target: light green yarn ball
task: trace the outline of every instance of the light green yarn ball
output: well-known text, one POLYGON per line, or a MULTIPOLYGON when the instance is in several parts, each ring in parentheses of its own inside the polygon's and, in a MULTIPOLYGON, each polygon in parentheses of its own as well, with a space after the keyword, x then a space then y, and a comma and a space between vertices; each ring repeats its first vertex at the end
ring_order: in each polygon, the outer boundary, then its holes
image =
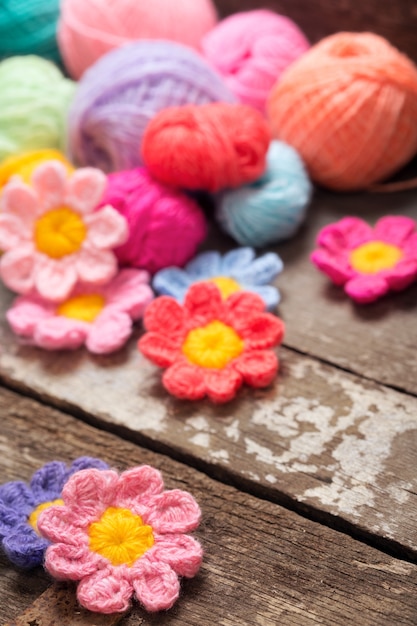
POLYGON ((20 152, 48 148, 65 149, 66 137, 67 112, 75 89, 75 83, 65 77, 53 63, 33 55, 8 58, 0 63, 0 161, 7 157, 20 152))

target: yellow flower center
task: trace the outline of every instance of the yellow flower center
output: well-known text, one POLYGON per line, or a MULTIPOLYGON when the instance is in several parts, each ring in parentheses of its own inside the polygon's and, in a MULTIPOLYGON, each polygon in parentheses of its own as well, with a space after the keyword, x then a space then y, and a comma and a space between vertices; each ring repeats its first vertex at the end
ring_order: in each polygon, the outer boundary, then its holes
POLYGON ((219 289, 224 300, 225 299, 232 294, 236 292, 241 290, 241 287, 238 282, 233 279, 228 277, 219 276, 211 279, 208 281, 215 284, 219 289))
POLYGON ((29 523, 38 535, 39 533, 37 524, 40 513, 45 510, 53 506, 60 506, 64 505, 64 501, 61 499, 54 499, 56 500, 45 502, 40 504, 33 510, 28 519, 28 523, 29 523))
POLYGON ((402 250, 396 246, 379 241, 371 241, 360 246, 353 250, 350 255, 350 265, 357 271, 364 274, 374 274, 380 271, 394 267, 403 256, 402 250))
POLYGON ((150 548, 154 545, 154 539, 152 527, 144 524, 141 517, 124 508, 108 507, 97 522, 93 522, 89 527, 89 546, 91 550, 106 558, 115 566, 125 564, 130 567, 150 548))
POLYGON ((101 312, 105 305, 105 298, 99 294, 85 294, 68 299, 58 306, 57 311, 58 315, 73 319, 80 320, 91 324, 101 312))
POLYGON ((61 207, 49 211, 43 215, 36 221, 34 235, 35 243, 38 250, 48 256, 55 259, 59 259, 67 255, 72 254, 79 250, 86 236, 87 229, 81 217, 74 211, 67 207, 61 207))
POLYGON ((191 330, 188 334, 182 347, 183 353, 190 362, 204 368, 209 368, 222 369, 232 360, 240 355, 244 348, 244 342, 233 328, 217 320, 211 322, 205 326, 191 330))

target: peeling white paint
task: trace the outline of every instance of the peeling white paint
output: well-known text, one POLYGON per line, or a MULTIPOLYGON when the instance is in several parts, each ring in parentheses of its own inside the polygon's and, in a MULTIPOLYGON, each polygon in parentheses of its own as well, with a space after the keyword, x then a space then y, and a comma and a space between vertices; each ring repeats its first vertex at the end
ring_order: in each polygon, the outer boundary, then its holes
POLYGON ((208 420, 203 416, 199 415, 186 419, 186 429, 188 430, 191 428, 199 431, 210 432, 210 426, 208 420))
POLYGON ((210 446, 210 435, 207 433, 198 433, 189 439, 190 443, 205 448, 209 448, 210 446))
POLYGON ((224 428, 224 431, 227 437, 232 441, 236 443, 239 441, 240 435, 240 427, 239 420, 234 420, 232 423, 224 428))
POLYGON ((221 460, 227 463, 229 462, 229 451, 223 449, 221 450, 210 451, 210 456, 215 459, 221 460))
POLYGON ((265 480, 270 483, 273 484, 275 484, 277 482, 277 478, 273 475, 272 474, 269 474, 265 475, 265 480))

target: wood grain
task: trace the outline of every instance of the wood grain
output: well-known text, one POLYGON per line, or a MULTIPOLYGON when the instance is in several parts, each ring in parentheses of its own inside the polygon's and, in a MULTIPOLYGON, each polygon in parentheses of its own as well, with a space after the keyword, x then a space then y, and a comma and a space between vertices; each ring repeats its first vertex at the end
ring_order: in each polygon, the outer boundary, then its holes
POLYGON ((371 31, 386 37, 389 41, 416 61, 417 57, 417 39, 415 35, 417 28, 417 8, 414 0, 400 0, 396 2, 388 2, 384 4, 383 9, 379 0, 364 0, 360 2, 353 0, 316 0, 313 4, 307 0, 214 0, 221 14, 225 16, 235 12, 267 7, 294 20, 313 43, 328 35, 342 30, 349 31, 371 31))
MULTIPOLYGON (((167 488, 179 488, 191 491, 203 510, 203 521, 196 534, 204 546, 205 554, 202 569, 196 578, 183 583, 181 598, 171 611, 161 614, 147 615, 136 604, 130 615, 119 623, 123 626, 153 625, 210 626, 217 624, 224 626, 252 625, 270 626, 339 625, 343 622, 371 626, 414 625, 417 614, 417 566, 388 556, 349 537, 298 516, 276 505, 239 492, 179 463, 81 423, 75 419, 8 391, 0 390, 0 413, 2 417, 0 467, 1 480, 26 479, 42 464, 56 458, 69 462, 78 456, 86 454, 99 456, 121 470, 139 463, 148 463, 162 470, 167 488)), ((19 572, 19 588, 13 583, 17 573, 2 560, 0 571, 0 623, 12 620, 25 609, 23 605, 32 594, 35 598, 42 587, 46 589, 49 583, 42 571, 19 572), (20 591, 21 587, 27 590, 23 597, 20 591)), ((40 626, 51 623, 46 620, 40 626)))

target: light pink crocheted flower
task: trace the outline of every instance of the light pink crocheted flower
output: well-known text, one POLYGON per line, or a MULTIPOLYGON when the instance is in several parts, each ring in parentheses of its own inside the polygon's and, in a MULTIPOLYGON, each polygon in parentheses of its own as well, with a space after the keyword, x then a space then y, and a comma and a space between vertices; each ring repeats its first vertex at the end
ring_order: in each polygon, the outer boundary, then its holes
POLYGON ((9 323, 14 332, 32 344, 42 348, 51 350, 62 349, 75 349, 84 344, 90 352, 98 354, 110 353, 122 347, 132 333, 132 321, 141 318, 146 307, 153 297, 153 293, 148 284, 150 276, 145 271, 133 269, 124 269, 108 284, 94 288, 77 286, 66 300, 58 304, 44 299, 36 294, 18 297, 6 314, 9 323))
POLYGON ((338 285, 344 285, 345 292, 354 300, 361 303, 369 303, 384 295, 390 290, 399 291, 410 285, 417 277, 417 241, 416 222, 410 218, 401 216, 385 216, 377 222, 374 229, 361 219, 353 217, 347 217, 322 229, 318 236, 318 244, 322 247, 311 254, 311 261, 338 285))
POLYGON ((79 169, 69 176, 64 165, 57 161, 49 161, 40 165, 33 173, 31 186, 24 183, 19 177, 15 177, 3 188, 0 218, 0 249, 5 251, 0 261, 0 276, 8 287, 19 294, 26 294, 35 289, 42 297, 55 301, 64 300, 78 281, 96 285, 108 282, 117 273, 117 260, 111 249, 125 242, 128 235, 127 221, 112 207, 107 205, 98 211, 94 210, 101 198, 106 184, 106 177, 101 171, 91 168, 79 169))
POLYGON ((199 569, 202 558, 202 548, 194 538, 185 534, 198 526, 201 514, 197 503, 189 493, 179 490, 163 491, 164 486, 160 472, 149 466, 139 466, 118 475, 116 471, 84 470, 72 476, 62 491, 63 506, 53 506, 41 514, 38 520, 38 527, 43 535, 53 543, 46 551, 45 567, 57 579, 79 580, 77 595, 80 604, 89 610, 104 613, 122 612, 128 609, 133 593, 148 611, 157 611, 170 608, 178 597, 180 591, 178 576, 193 577, 199 569))

